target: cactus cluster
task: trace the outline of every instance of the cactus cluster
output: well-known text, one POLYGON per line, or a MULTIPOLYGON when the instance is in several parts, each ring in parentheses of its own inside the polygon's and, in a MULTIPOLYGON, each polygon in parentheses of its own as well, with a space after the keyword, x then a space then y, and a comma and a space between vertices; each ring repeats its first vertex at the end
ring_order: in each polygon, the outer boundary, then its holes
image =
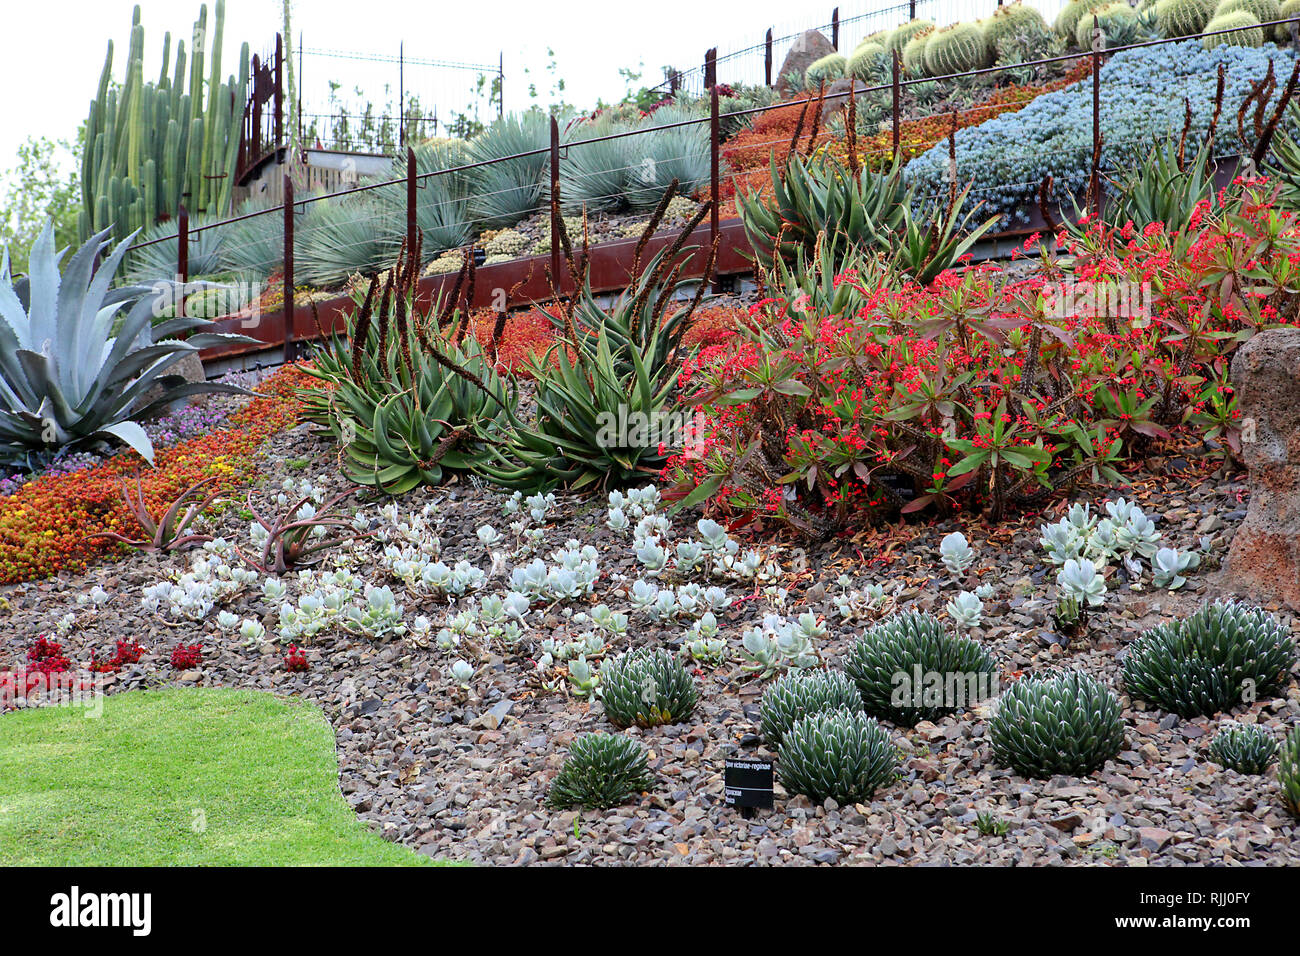
POLYGON ((664 649, 641 649, 624 653, 607 662, 601 670, 602 701, 609 720, 616 726, 622 728, 634 725, 645 727, 681 722, 691 715, 698 701, 698 694, 693 678, 674 655, 664 649))
POLYGON ((1189 36, 1196 37, 1206 28, 1214 9, 1214 0, 1161 0, 1156 6, 1157 29, 1162 36, 1168 38, 1189 36))
MULTIPOLYGON (((1278 13, 1278 18, 1300 17, 1300 0, 1286 0, 1280 6, 1278 13)), ((1287 23, 1278 25, 1274 31, 1274 39, 1280 43, 1289 43, 1291 39, 1291 25, 1287 23)))
POLYGON ((913 611, 894 616, 868 629, 855 643, 844 662, 845 671, 857 686, 867 713, 908 726, 977 704, 981 696, 991 692, 996 680, 996 665, 991 657, 976 641, 950 633, 939 619, 929 614, 913 611))
POLYGON ((1055 32, 1064 40, 1073 42, 1075 40, 1078 24, 1086 16, 1090 16, 1094 10, 1107 4, 1111 0, 1070 0, 1059 13, 1054 25, 1055 32))
POLYGON ((831 798, 842 805, 870 800, 875 791, 893 781, 896 774, 897 756, 887 731, 865 714, 839 710, 808 715, 798 720, 783 737, 778 753, 778 772, 782 784, 789 793, 803 794, 819 803, 831 798))
POLYGON ((1300 726, 1296 726, 1286 738, 1280 750, 1278 772, 1278 780, 1281 787, 1283 803, 1293 815, 1300 817, 1300 726))
POLYGON ((934 23, 927 19, 915 19, 902 25, 892 32, 882 41, 887 52, 897 51, 901 52, 912 39, 919 35, 927 34, 934 29, 934 23))
POLYGON ((1223 45, 1250 47, 1260 47, 1265 41, 1265 33, 1258 19, 1248 12, 1239 10, 1214 16, 1205 26, 1206 35, 1202 39, 1202 44, 1207 51, 1223 45))
POLYGON ((1263 610, 1234 603, 1215 602, 1204 606, 1184 619, 1163 624, 1146 632, 1129 647, 1123 666, 1123 681, 1130 694, 1184 717, 1209 716, 1232 707, 1276 687, 1294 663, 1297 649, 1287 627, 1263 610))
POLYGON ((983 68, 991 64, 992 52, 983 30, 975 23, 959 23, 931 34, 926 43, 924 51, 925 70, 932 76, 942 76, 966 72, 983 68))
POLYGON ((78 227, 83 238, 112 226, 114 238, 121 240, 134 230, 174 215, 182 201, 191 212, 219 215, 229 211, 239 142, 239 133, 249 74, 248 44, 241 46, 239 74, 222 82, 221 63, 224 0, 216 0, 214 30, 209 31, 206 4, 200 8, 188 61, 184 41, 177 40, 175 62, 170 77, 171 36, 165 36, 162 67, 157 82, 143 80, 144 33, 139 6, 135 7, 124 81, 113 84, 113 46, 110 42, 96 97, 90 105, 81 164, 82 204, 78 227), (205 58, 210 58, 209 72, 205 75, 205 58))
POLYGON ((993 754, 998 761, 1026 777, 1045 778, 1058 774, 1085 775, 1097 769, 1121 750, 1124 740, 1121 706, 1116 695, 1092 677, 1076 670, 1055 675, 1028 677, 1014 683, 1002 696, 989 728, 993 754))
POLYGON ((811 63, 805 72, 805 86, 816 88, 821 83, 829 83, 844 76, 847 64, 846 58, 837 51, 826 55, 811 63))
POLYGON ((1262 727, 1252 724, 1236 724, 1226 727, 1217 734, 1209 746, 1210 759, 1223 766, 1241 773, 1255 775, 1264 773, 1278 753, 1278 743, 1275 737, 1262 727))
POLYGON ((652 787, 655 779, 648 768, 647 754, 642 744, 628 737, 601 733, 587 733, 577 737, 570 746, 569 754, 551 786, 547 801, 551 807, 562 809, 577 807, 593 809, 608 809, 652 787))
POLYGON ((832 670, 790 671, 764 690, 760 707, 760 728, 765 739, 772 745, 779 745, 783 737, 798 720, 811 714, 837 710, 862 711, 862 701, 855 683, 842 672, 832 670))
MULTIPOLYGON (((1212 19, 1238 12, 1246 12, 1261 23, 1267 23, 1280 19, 1281 15, 1281 4, 1276 0, 1221 0, 1214 9, 1212 19)), ((1270 32, 1274 28, 1268 28, 1270 32)))
POLYGON ((1095 15, 1097 27, 1102 31, 1105 49, 1126 45, 1136 40, 1139 28, 1138 14, 1123 0, 1118 0, 1089 12, 1079 20, 1076 30, 1075 40, 1080 49, 1091 49, 1095 15))
POLYGON ((983 22, 984 39, 990 48, 996 48, 997 44, 1019 36, 1039 36, 1050 32, 1047 24, 1038 10, 1017 0, 1016 2, 999 6, 991 16, 983 22))
POLYGON ((891 58, 883 46, 875 42, 864 42, 856 48, 848 59, 846 69, 847 75, 855 79, 870 83, 882 76, 881 71, 888 72, 891 58))
POLYGON ((902 48, 901 61, 904 72, 910 77, 920 77, 926 75, 925 66, 925 51, 930 37, 934 32, 933 27, 928 27, 914 34, 902 48))

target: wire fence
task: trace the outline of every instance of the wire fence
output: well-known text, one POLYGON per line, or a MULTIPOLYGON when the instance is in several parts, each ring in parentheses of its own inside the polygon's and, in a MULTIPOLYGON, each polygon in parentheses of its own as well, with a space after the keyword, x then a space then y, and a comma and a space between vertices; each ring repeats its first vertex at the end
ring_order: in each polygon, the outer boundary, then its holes
MULTIPOLYGON (((182 212, 175 233, 135 243, 131 253, 162 245, 153 258, 175 251, 177 274, 186 279, 212 242, 209 234, 221 229, 243 269, 283 272, 285 311, 293 312, 295 260, 306 266, 310 276, 330 270, 328 249, 334 242, 338 272, 358 258, 355 247, 366 242, 372 250, 374 270, 381 269, 404 239, 413 241, 417 228, 431 238, 425 249, 429 253, 464 247, 476 228, 496 225, 494 216, 476 213, 493 197, 524 191, 525 201, 515 206, 524 218, 552 214, 550 185, 546 177, 463 195, 452 189, 442 177, 462 177, 490 167, 530 160, 560 181, 559 204, 565 203, 565 183, 571 191, 586 182, 596 188, 577 191, 587 206, 627 205, 627 188, 601 190, 608 176, 634 176, 644 169, 644 161, 632 148, 623 164, 588 173, 571 162, 574 151, 605 143, 635 143, 634 138, 674 130, 699 129, 707 146, 708 163, 696 180, 707 180, 710 194, 716 198, 722 175, 720 121, 757 117, 774 109, 823 107, 823 99, 808 95, 778 103, 723 112, 716 86, 711 92, 709 114, 583 138, 562 138, 560 124, 552 118, 548 145, 500 157, 465 162, 419 173, 413 149, 407 150, 406 177, 366 182, 344 191, 295 197, 291 177, 286 176, 283 204, 249 211, 220 221, 189 223, 182 212), (299 244, 313 230, 325 230, 326 261, 302 262, 299 244), (308 217, 315 206, 348 199, 345 215, 308 217), (439 242, 437 224, 450 222, 455 228, 447 234, 462 241, 439 242), (364 197, 374 202, 363 206, 354 201, 364 197)), ((890 91, 896 96, 911 84, 952 82, 997 74, 1003 70, 1084 60, 1091 62, 1093 80, 1079 83, 1078 93, 1091 96, 1095 133, 1091 151, 1093 175, 1114 170, 1101 169, 1100 107, 1096 92, 1102 59, 1119 51, 1185 41, 1186 37, 1152 40, 1113 49, 1076 52, 1009 67, 993 67, 940 77, 905 79, 895 71, 890 83, 860 88, 857 95, 890 91)), ((561 240, 548 225, 526 246, 511 253, 548 254, 557 273, 561 240)), ((697 148, 660 156, 662 163, 694 162, 698 170, 701 154, 697 148)), ((901 119, 896 110, 890 118, 891 152, 896 155, 901 143, 901 119)), ((789 136, 773 136, 770 140, 746 144, 746 148, 779 147, 790 142, 789 136)), ((972 195, 995 188, 1034 189, 1040 184, 1026 181, 972 190, 972 195)), ((716 242, 719 227, 716 203, 708 225, 710 242, 716 242)), ((1271 21, 1266 27, 1300 23, 1300 16, 1271 21)), ((1108 144, 1112 157, 1120 147, 1137 148, 1137 141, 1108 144)), ((290 346, 291 323, 286 323, 286 355, 290 346)), ((930 118, 952 118, 953 110, 930 118)), ((648 214, 648 205, 633 213, 648 214)))

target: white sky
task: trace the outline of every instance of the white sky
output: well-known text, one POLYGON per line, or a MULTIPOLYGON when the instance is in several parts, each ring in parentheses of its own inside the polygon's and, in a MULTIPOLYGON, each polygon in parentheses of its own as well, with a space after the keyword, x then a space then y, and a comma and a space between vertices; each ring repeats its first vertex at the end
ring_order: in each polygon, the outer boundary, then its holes
MULTIPOLYGON (((292 29, 303 32, 304 47, 395 54, 401 41, 408 57, 491 63, 504 51, 507 109, 527 107, 523 67, 530 68, 541 86, 550 45, 566 83, 568 101, 585 106, 622 96, 625 86, 617 71, 645 61, 647 79, 659 80, 659 67, 670 61, 681 67, 696 65, 708 44, 727 46, 730 39, 759 42, 768 24, 789 22, 793 12, 801 24, 828 20, 833 0, 792 10, 787 0, 748 0, 744 5, 665 0, 653 5, 624 5, 604 0, 479 0, 475 2, 370 0, 294 0, 292 29), (754 37, 742 36, 738 16, 754 37)), ((8 170, 18 145, 30 134, 72 139, 94 94, 109 38, 115 43, 114 75, 122 79, 133 5, 130 0, 13 0, 6 3, 0 33, 0 77, 7 92, 0 131, 0 170, 8 170)), ((255 53, 268 48, 282 21, 280 0, 227 0, 222 67, 226 75, 237 69, 239 42, 247 40, 255 53)), ((199 0, 141 0, 146 78, 157 78, 165 30, 187 41, 199 8, 199 0)), ((308 59, 304 66, 309 93, 313 76, 318 85, 326 68, 344 82, 374 66, 308 59)), ((411 67, 407 80, 418 92, 421 71, 411 67)), ((383 68, 395 90, 395 66, 383 68)), ((857 0, 856 8, 872 9, 874 0, 857 0)), ((366 90, 377 100, 384 90, 366 90)))

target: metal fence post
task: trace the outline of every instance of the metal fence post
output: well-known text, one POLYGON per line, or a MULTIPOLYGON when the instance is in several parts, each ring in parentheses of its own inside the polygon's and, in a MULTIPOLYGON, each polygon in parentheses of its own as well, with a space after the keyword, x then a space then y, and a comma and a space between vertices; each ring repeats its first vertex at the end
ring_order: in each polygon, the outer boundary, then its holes
POLYGON ((909 21, 916 19, 916 0, 909 0, 909 21))
POLYGON ((283 304, 282 308, 284 341, 283 342, 284 364, 294 361, 293 323, 294 303, 293 255, 294 235, 293 178, 287 174, 283 178, 284 204, 283 290, 283 304))
POLYGON ((399 68, 399 145, 405 145, 405 113, 404 90, 404 43, 399 42, 399 58, 398 62, 399 68))
POLYGON ((175 312, 176 317, 184 316, 186 287, 188 282, 188 246, 189 218, 187 209, 183 203, 178 207, 178 233, 177 274, 181 286, 175 312))
POLYGON ((773 62, 773 40, 772 29, 770 28, 766 31, 765 44, 765 85, 771 88, 773 80, 772 76, 773 62))
POLYGON ((551 263, 552 283, 558 299, 563 284, 560 269, 560 257, 561 253, 560 232, 561 225, 560 218, 559 152, 560 140, 558 124, 556 118, 551 116, 550 132, 551 238, 551 263))
MULTIPOLYGON (((710 168, 712 204, 710 212, 710 256, 717 245, 719 237, 719 204, 720 136, 719 95, 716 85, 710 89, 710 168)), ((713 292, 721 292, 720 283, 714 274, 713 292)))
POLYGON ((1100 192, 1099 173, 1100 153, 1102 144, 1100 118, 1100 58, 1101 34, 1097 15, 1093 13, 1092 49, 1092 74, 1093 86, 1092 109, 1093 131, 1093 152, 1089 188, 1090 209, 1094 217, 1100 215, 1100 192))
POLYGON ((840 25, 839 8, 837 7, 833 9, 831 22, 832 28, 832 45, 835 50, 839 50, 840 25))
POLYGON ((413 255, 416 247, 417 215, 417 192, 416 163, 413 147, 408 145, 406 161, 407 165, 406 188, 406 228, 408 253, 413 255))
POLYGON ((706 89, 716 85, 717 80, 716 71, 716 67, 717 47, 708 50, 705 55, 704 72, 704 85, 706 89))
POLYGON ((504 114, 504 88, 503 51, 499 51, 498 76, 498 114, 499 118, 503 118, 504 114))
POLYGON ((901 64, 899 51, 895 48, 892 52, 891 68, 892 86, 892 141, 893 155, 896 162, 899 158, 901 141, 900 118, 901 85, 900 80, 901 64))

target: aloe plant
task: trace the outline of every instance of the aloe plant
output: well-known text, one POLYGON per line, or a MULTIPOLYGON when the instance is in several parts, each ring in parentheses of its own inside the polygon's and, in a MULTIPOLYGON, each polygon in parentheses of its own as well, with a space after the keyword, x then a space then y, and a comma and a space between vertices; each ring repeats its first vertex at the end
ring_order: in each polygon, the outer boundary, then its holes
POLYGON ((95 272, 95 259, 108 245, 109 230, 102 231, 83 244, 60 273, 61 252, 54 251, 52 229, 48 224, 32 247, 28 275, 15 282, 11 276, 7 249, 0 264, 0 463, 36 465, 65 448, 86 448, 117 439, 152 463, 152 443, 136 419, 145 418, 180 397, 203 392, 244 393, 243 388, 207 383, 188 383, 170 371, 182 359, 212 345, 250 341, 247 337, 210 332, 210 322, 183 316, 154 324, 154 319, 179 294, 175 282, 161 282, 151 286, 109 288, 132 236, 119 243, 95 272), (157 386, 163 394, 146 404, 145 396, 157 386))
POLYGON ((176 551, 211 540, 211 535, 187 533, 189 526, 220 496, 220 492, 202 496, 200 489, 215 480, 215 476, 206 478, 190 486, 171 503, 160 518, 154 519, 146 503, 140 476, 137 471, 135 494, 133 498, 129 485, 123 481, 123 501, 146 536, 134 539, 114 532, 103 532, 88 536, 87 541, 100 538, 124 544, 141 551, 152 552, 176 551))

